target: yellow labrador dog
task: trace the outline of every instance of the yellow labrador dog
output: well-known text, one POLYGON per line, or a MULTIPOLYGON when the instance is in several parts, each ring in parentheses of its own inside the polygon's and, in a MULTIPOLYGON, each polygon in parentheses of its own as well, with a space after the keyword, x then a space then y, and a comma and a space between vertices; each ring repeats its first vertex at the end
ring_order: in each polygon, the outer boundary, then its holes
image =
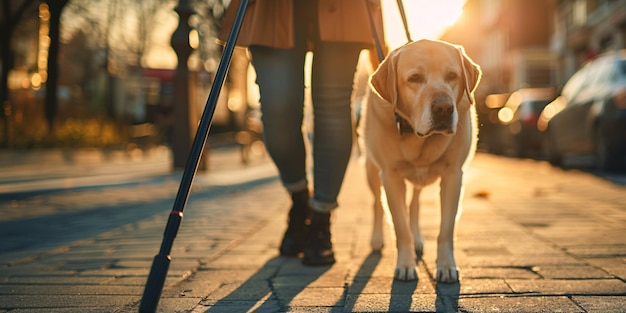
POLYGON ((370 79, 371 91, 367 103, 363 133, 366 150, 366 164, 369 184, 375 198, 374 209, 374 225, 371 244, 374 251, 379 251, 383 245, 383 212, 381 200, 381 181, 384 188, 396 234, 398 257, 394 277, 400 280, 417 280, 416 263, 422 254, 423 244, 418 218, 420 190, 425 186, 440 181, 441 222, 438 239, 437 268, 437 281, 449 283, 458 281, 458 273, 453 252, 454 229, 462 190, 463 167, 473 156, 477 134, 475 128, 474 93, 481 76, 480 68, 465 54, 463 48, 441 41, 422 40, 404 45, 391 52, 372 75, 370 79), (413 196, 407 209, 406 182, 413 186, 413 196))

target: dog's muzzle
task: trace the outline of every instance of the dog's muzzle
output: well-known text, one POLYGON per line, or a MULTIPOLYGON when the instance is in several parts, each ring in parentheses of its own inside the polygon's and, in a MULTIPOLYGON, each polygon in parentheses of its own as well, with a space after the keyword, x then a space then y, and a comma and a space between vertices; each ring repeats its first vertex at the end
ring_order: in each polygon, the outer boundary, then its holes
POLYGON ((431 110, 432 114, 431 118, 432 124, 432 131, 438 133, 445 133, 449 134, 454 133, 454 112, 455 108, 454 104, 451 99, 447 98, 438 97, 433 100, 431 106, 431 110))

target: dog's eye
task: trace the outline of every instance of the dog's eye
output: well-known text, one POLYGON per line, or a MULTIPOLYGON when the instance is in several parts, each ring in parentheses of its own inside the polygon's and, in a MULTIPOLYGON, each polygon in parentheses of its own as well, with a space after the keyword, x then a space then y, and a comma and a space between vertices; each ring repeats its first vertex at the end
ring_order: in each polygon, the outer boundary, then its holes
POLYGON ((424 75, 417 73, 415 73, 410 76, 408 80, 413 83, 417 83, 422 84, 420 83, 425 83, 426 79, 425 79, 424 75))
POLYGON ((446 77, 446 81, 453 81, 457 79, 458 78, 458 74, 455 72, 450 72, 448 73, 447 73, 446 77))

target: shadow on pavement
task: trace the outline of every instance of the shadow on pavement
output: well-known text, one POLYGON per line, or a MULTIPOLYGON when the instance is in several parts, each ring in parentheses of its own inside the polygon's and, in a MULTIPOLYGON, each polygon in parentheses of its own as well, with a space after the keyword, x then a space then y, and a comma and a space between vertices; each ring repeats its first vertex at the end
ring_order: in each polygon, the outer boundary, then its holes
MULTIPOLYGON (((363 262, 360 267, 356 273, 352 283, 349 289, 349 294, 355 295, 355 297, 351 299, 352 303, 346 303, 346 308, 353 309, 356 299, 359 294, 362 294, 371 278, 374 271, 380 262, 382 255, 378 252, 371 252, 363 262)), ((340 306, 340 303, 336 304, 340 306)))
MULTIPOLYGON (((135 203, 125 203, 100 205, 91 203, 82 205, 65 203, 63 199, 52 205, 63 206, 75 206, 75 208, 62 213, 54 212, 44 212, 38 216, 14 219, 0 222, 0 238, 12 238, 12 240, 0 241, 0 265, 21 262, 22 253, 37 249, 54 249, 76 241, 91 238, 108 231, 147 219, 159 214, 166 214, 172 207, 174 196, 160 199, 146 200, 135 203), (11 255, 16 252, 16 256, 11 255)), ((190 200, 201 201, 234 192, 241 189, 250 188, 272 182, 277 177, 269 177, 226 186, 214 186, 191 193, 190 200)), ((119 192, 146 192, 140 189, 128 191, 121 188, 119 192)), ((0 206, 10 206, 10 202, 0 200, 0 206)), ((102 192, 116 189, 100 188, 102 192)), ((26 206, 20 208, 20 210, 28 210, 32 209, 26 206)), ((48 204, 35 204, 44 206, 48 204)), ((41 251, 32 253, 40 254, 41 251)), ((163 229, 167 225, 163 224, 163 229)))
POLYGON ((290 302, 296 298, 302 291, 328 271, 332 266, 308 267, 304 268, 299 259, 278 256, 271 259, 259 270, 236 289, 226 296, 211 304, 211 294, 205 302, 211 307, 202 312, 224 312, 228 311, 237 312, 271 312, 282 311, 289 307, 290 302))
POLYGON ((390 302, 389 307, 398 312, 410 312, 412 305, 412 296, 418 285, 418 280, 408 281, 401 281, 394 279, 391 290, 390 302))
POLYGON ((126 204, 114 206, 109 205, 88 209, 58 214, 50 214, 29 218, 0 222, 0 238, 12 238, 12 240, 4 240, 0 242, 0 255, 3 255, 3 262, 13 262, 9 253, 41 248, 53 249, 76 241, 94 237, 100 234, 120 227, 167 211, 171 206, 171 200, 158 200, 153 202, 136 204, 126 204))
MULTIPOLYGON (((411 312, 413 308, 413 297, 418 286, 418 280, 412 281, 401 281, 394 279, 391 286, 390 296, 388 308, 390 312, 411 312)), ((367 292, 366 287, 372 278, 375 270, 382 258, 381 254, 373 252, 364 260, 357 272, 348 292, 349 294, 357 296, 362 293, 367 292)), ((456 313, 458 310, 458 303, 460 292, 460 283, 452 284, 437 284, 436 289, 435 309, 437 313, 456 313)), ((346 309, 349 311, 353 309, 355 305, 356 297, 353 297, 352 303, 346 303, 346 309)))
POLYGON ((460 290, 460 283, 455 283, 450 284, 438 283, 436 286, 436 299, 435 304, 437 313, 453 313, 458 311, 458 305, 460 290))
MULTIPOLYGON (((391 288, 391 293, 388 307, 390 311, 397 312, 410 312, 412 305, 412 297, 418 285, 418 281, 399 281, 394 279, 391 288)), ((349 289, 349 294, 357 296, 365 292, 366 287, 370 281, 376 268, 380 262, 382 257, 381 253, 371 252, 363 262, 357 272, 354 280, 349 289)), ((354 309, 355 303, 347 303, 345 307, 350 310, 354 309)), ((352 300, 353 301, 357 300, 355 296, 352 300)))

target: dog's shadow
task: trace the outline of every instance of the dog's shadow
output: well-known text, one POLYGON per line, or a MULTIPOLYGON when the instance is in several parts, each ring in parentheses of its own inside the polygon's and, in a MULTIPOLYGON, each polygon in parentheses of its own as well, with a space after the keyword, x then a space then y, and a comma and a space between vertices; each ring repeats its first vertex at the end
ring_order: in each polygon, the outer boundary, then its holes
POLYGON ((395 311, 400 312, 411 312, 412 303, 413 301, 413 295, 416 289, 418 284, 418 280, 408 281, 404 281, 394 280, 392 284, 390 300, 389 307, 395 311))
POLYGON ((459 304, 458 305, 460 290, 460 282, 446 284, 440 283, 436 285, 436 294, 435 307, 437 313, 454 313, 458 312, 459 304))
MULTIPOLYGON (((371 253, 363 262, 357 271, 348 292, 348 299, 346 299, 346 307, 352 309, 354 308, 357 296, 373 291, 365 289, 374 276, 374 272, 379 264, 382 257, 380 253, 371 253)), ((414 312, 413 303, 417 297, 423 296, 426 294, 419 293, 415 294, 419 284, 417 280, 413 281, 401 281, 394 279, 391 285, 390 295, 388 309, 391 312, 414 312)), ((458 305, 460 290, 459 282, 451 284, 439 283, 434 283, 436 294, 434 306, 437 313, 454 313, 458 312, 458 305)), ((435 282, 434 278, 428 274, 420 279, 430 281, 426 283, 435 282)), ((375 277, 372 283, 378 282, 375 277)), ((421 265, 425 265, 420 260, 421 265)))
MULTIPOLYGON (((373 292, 365 289, 368 284, 373 285, 377 284, 381 278, 374 278, 374 272, 381 261, 382 255, 378 252, 372 252, 366 257, 356 273, 348 292, 348 299, 346 299, 346 307, 353 309, 356 303, 356 298, 361 294, 373 292), (372 284, 369 283, 372 279, 372 284)), ((400 281, 393 279, 390 292, 389 306, 388 307, 390 312, 410 312, 411 310, 413 295, 418 285, 418 281, 400 281)), ((392 279, 388 277, 383 277, 381 282, 388 283, 388 279, 392 279)), ((373 289, 377 289, 381 286, 377 286, 373 289)), ((372 288, 371 286, 366 288, 372 288)), ((380 290, 382 293, 384 290, 380 290)))

